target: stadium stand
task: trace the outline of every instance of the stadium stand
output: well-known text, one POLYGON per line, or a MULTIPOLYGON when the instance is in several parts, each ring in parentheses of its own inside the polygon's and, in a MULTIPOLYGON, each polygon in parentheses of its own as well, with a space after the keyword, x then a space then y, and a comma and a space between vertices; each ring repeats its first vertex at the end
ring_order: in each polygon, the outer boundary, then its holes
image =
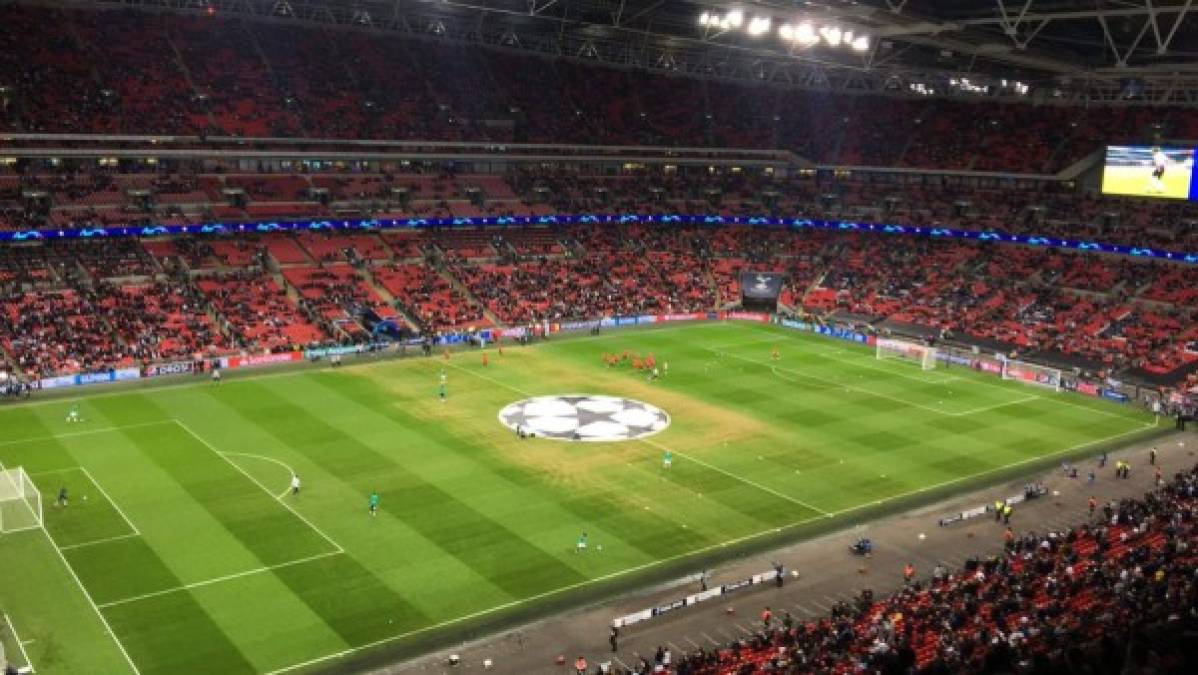
POLYGON ((555 61, 547 65, 519 53, 482 55, 462 47, 396 40, 393 36, 362 33, 353 40, 336 40, 316 27, 246 22, 225 17, 65 10, 7 4, 0 11, 0 81, 13 84, 13 104, 0 114, 0 126, 9 131, 79 133, 201 133, 253 137, 357 138, 464 140, 789 149, 816 162, 1039 173, 1058 170, 1091 153, 1101 139, 1114 143, 1151 123, 1182 133, 1194 125, 1185 109, 1088 108, 955 102, 941 105, 868 96, 816 97, 782 89, 747 90, 744 84, 705 82, 640 71, 617 71, 575 62, 555 61), (883 142, 895 134, 908 140, 901 144, 883 142))
MULTIPOLYGON (((0 373, 27 380, 176 362, 255 354, 340 361, 341 353, 374 344, 383 327, 430 355, 436 337, 491 327, 521 328, 520 337, 551 336, 564 322, 599 331, 597 317, 706 313, 741 308, 743 273, 782 274, 777 315, 879 335, 901 335, 1072 369, 1089 383, 1131 380, 1167 400, 1171 386, 1198 394, 1198 272, 1192 262, 1079 251, 1051 239, 1198 252, 1198 203, 1099 196, 1093 164, 1102 145, 1198 137, 1198 116, 1183 103, 1065 105, 1041 86, 1034 104, 981 96, 917 97, 904 87, 818 92, 779 85, 763 71, 751 81, 679 72, 664 54, 654 67, 605 68, 584 53, 550 59, 479 36, 483 46, 439 39, 434 21, 419 35, 373 30, 369 13, 340 28, 297 19, 287 2, 252 20, 225 16, 214 4, 140 10, 0 3, 0 230, 15 240, 0 247, 0 373), (483 226, 448 219, 559 214, 761 216, 828 221, 826 229, 717 223, 539 222, 483 226), (961 239, 855 232, 864 222, 967 231, 961 239), (109 237, 93 228, 193 225, 181 234, 109 237), (981 233, 1044 236, 1043 246, 981 241, 981 233), (376 230, 369 219, 447 219, 376 230)), ((1175 646, 1194 635, 1198 602, 1198 466, 1173 476, 1142 497, 1107 503, 1088 522, 1061 530, 1010 535, 1004 554, 965 562, 880 599, 868 591, 819 619, 767 624, 750 637, 685 653, 660 649, 626 672, 707 675, 770 673, 1165 673, 1185 670, 1175 646)), ((97 604, 71 570, 95 611, 179 589, 97 604)), ((180 419, 171 421, 206 446, 180 419)))
POLYGON ((838 602, 827 618, 784 626, 780 619, 750 637, 719 647, 669 655, 662 649, 625 672, 688 675, 733 675, 776 672, 1180 672, 1184 667, 1182 645, 1193 625, 1198 589, 1193 574, 1198 536, 1193 514, 1198 496, 1197 467, 1179 473, 1140 499, 1125 499, 1105 504, 1092 521, 1060 531, 1030 532, 1010 540, 1003 555, 968 560, 962 569, 937 568, 928 582, 915 580, 893 596, 877 598, 865 590, 854 603, 838 602))
MULTIPOLYGON (((185 238, 34 244, 6 247, 0 277, 9 292, 12 319, 64 303, 68 314, 85 300, 103 306, 115 296, 108 288, 145 289, 143 301, 183 320, 150 323, 125 336, 132 342, 153 342, 143 333, 161 328, 166 339, 188 336, 172 353, 252 345, 273 349, 314 342, 364 340, 361 312, 370 311, 381 318, 406 317, 428 330, 582 319, 606 315, 706 311, 738 303, 740 271, 781 271, 789 276, 781 309, 872 324, 878 330, 914 328, 927 333, 1106 373, 1130 371, 1150 376, 1184 376, 1198 360, 1198 324, 1189 268, 1175 263, 1130 260, 1051 249, 865 234, 709 227, 627 225, 451 230, 374 234, 308 233, 229 238, 185 238), (223 331, 179 327, 199 320, 161 297, 201 298, 206 296, 223 331), (238 282, 242 278, 262 281, 263 287, 238 282)), ((117 349, 63 361, 67 368, 112 366, 127 358, 145 358, 146 351, 117 349)), ((12 345, 30 326, 17 322, 6 329, 12 345)), ((105 334, 110 317, 100 316, 92 331, 105 334)), ((41 360, 42 373, 53 371, 61 362, 41 360)), ((130 305, 116 293, 116 306, 130 305)))

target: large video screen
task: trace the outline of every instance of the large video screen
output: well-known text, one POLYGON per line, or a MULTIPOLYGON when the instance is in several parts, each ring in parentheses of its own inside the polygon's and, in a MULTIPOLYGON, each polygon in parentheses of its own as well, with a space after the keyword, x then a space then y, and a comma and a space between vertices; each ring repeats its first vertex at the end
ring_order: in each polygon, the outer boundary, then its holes
POLYGON ((1155 146, 1107 146, 1101 191, 1105 194, 1177 199, 1190 199, 1198 201, 1198 186, 1192 179, 1194 165, 1195 149, 1155 146))

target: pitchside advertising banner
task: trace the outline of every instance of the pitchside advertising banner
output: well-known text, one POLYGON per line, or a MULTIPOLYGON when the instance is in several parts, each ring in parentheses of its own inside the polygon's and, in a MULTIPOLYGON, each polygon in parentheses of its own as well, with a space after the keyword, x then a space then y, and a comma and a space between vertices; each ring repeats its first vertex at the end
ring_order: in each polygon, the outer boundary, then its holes
POLYGON ((280 353, 224 357, 220 361, 222 368, 229 369, 264 366, 282 363, 296 362, 304 360, 304 353, 300 351, 293 351, 280 353))
POLYGON ((45 378, 38 381, 40 389, 49 389, 132 380, 139 379, 141 375, 141 369, 136 367, 118 369, 97 373, 87 373, 45 378))
POLYGON ((824 336, 856 343, 871 345, 875 343, 875 337, 848 329, 787 319, 780 319, 777 323, 787 328, 819 334, 824 336))
POLYGON ((195 371, 195 363, 190 360, 185 362, 178 362, 147 365, 143 371, 143 377, 155 377, 172 375, 187 374, 195 371))
POLYGON ((617 628, 625 627, 667 614, 698 603, 733 593, 760 584, 774 581, 777 577, 778 570, 770 570, 765 572, 754 575, 678 599, 666 602, 653 607, 640 610, 614 619, 612 625, 617 628))
MULTIPOLYGON (((1171 260, 1198 265, 1198 252, 1167 251, 1144 246, 1115 245, 1096 241, 1066 239, 1034 235, 1012 234, 996 230, 978 231, 926 226, 765 216, 599 214, 571 214, 567 215, 469 218, 429 218, 277 221, 267 222, 219 222, 194 225, 158 225, 10 231, 0 232, 0 241, 33 241, 57 239, 83 239, 125 237, 150 237, 185 234, 198 235, 222 235, 295 231, 344 231, 398 229, 553 226, 575 224, 633 223, 673 225, 736 225, 796 229, 813 229, 879 233, 989 242, 1017 243, 1032 246, 1063 248, 1171 260)), ((1174 173, 1179 173, 1187 160, 1177 160, 1174 173)), ((1198 192, 1190 182, 1190 199, 1198 199, 1198 192)), ((1166 184, 1167 191, 1175 189, 1166 184)), ((1191 169, 1193 159, 1188 160, 1191 169)))

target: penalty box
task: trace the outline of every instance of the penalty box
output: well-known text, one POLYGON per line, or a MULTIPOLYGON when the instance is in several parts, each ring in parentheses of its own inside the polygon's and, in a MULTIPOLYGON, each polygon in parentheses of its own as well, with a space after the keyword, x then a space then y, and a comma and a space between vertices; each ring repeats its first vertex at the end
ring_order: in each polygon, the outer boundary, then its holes
MULTIPOLYGON (((240 465, 179 421, 169 420, 153 432, 154 447, 148 451, 136 433, 117 436, 118 444, 104 452, 104 466, 77 466, 38 472, 34 478, 45 503, 45 530, 100 608, 283 568, 342 553, 344 549, 240 465), (102 484, 94 474, 106 475, 116 467, 137 481, 102 484), (61 487, 67 487, 69 505, 58 509, 54 505, 61 487)), ((99 429, 88 436, 121 434, 127 427, 99 429)))

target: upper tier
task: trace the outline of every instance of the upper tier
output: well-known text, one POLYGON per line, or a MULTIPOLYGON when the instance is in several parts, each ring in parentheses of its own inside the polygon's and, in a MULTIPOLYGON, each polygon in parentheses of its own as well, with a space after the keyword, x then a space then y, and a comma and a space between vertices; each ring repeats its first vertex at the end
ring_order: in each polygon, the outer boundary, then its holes
POLYGON ((461 140, 788 149, 819 163, 1040 173, 1059 170, 1104 144, 1165 138, 1198 138, 1198 111, 1166 108, 1081 108, 831 95, 607 68, 491 50, 411 41, 395 34, 353 33, 353 39, 326 27, 253 23, 223 18, 117 11, 64 10, 8 5, 0 7, 0 131, 194 134, 325 138, 461 140))

